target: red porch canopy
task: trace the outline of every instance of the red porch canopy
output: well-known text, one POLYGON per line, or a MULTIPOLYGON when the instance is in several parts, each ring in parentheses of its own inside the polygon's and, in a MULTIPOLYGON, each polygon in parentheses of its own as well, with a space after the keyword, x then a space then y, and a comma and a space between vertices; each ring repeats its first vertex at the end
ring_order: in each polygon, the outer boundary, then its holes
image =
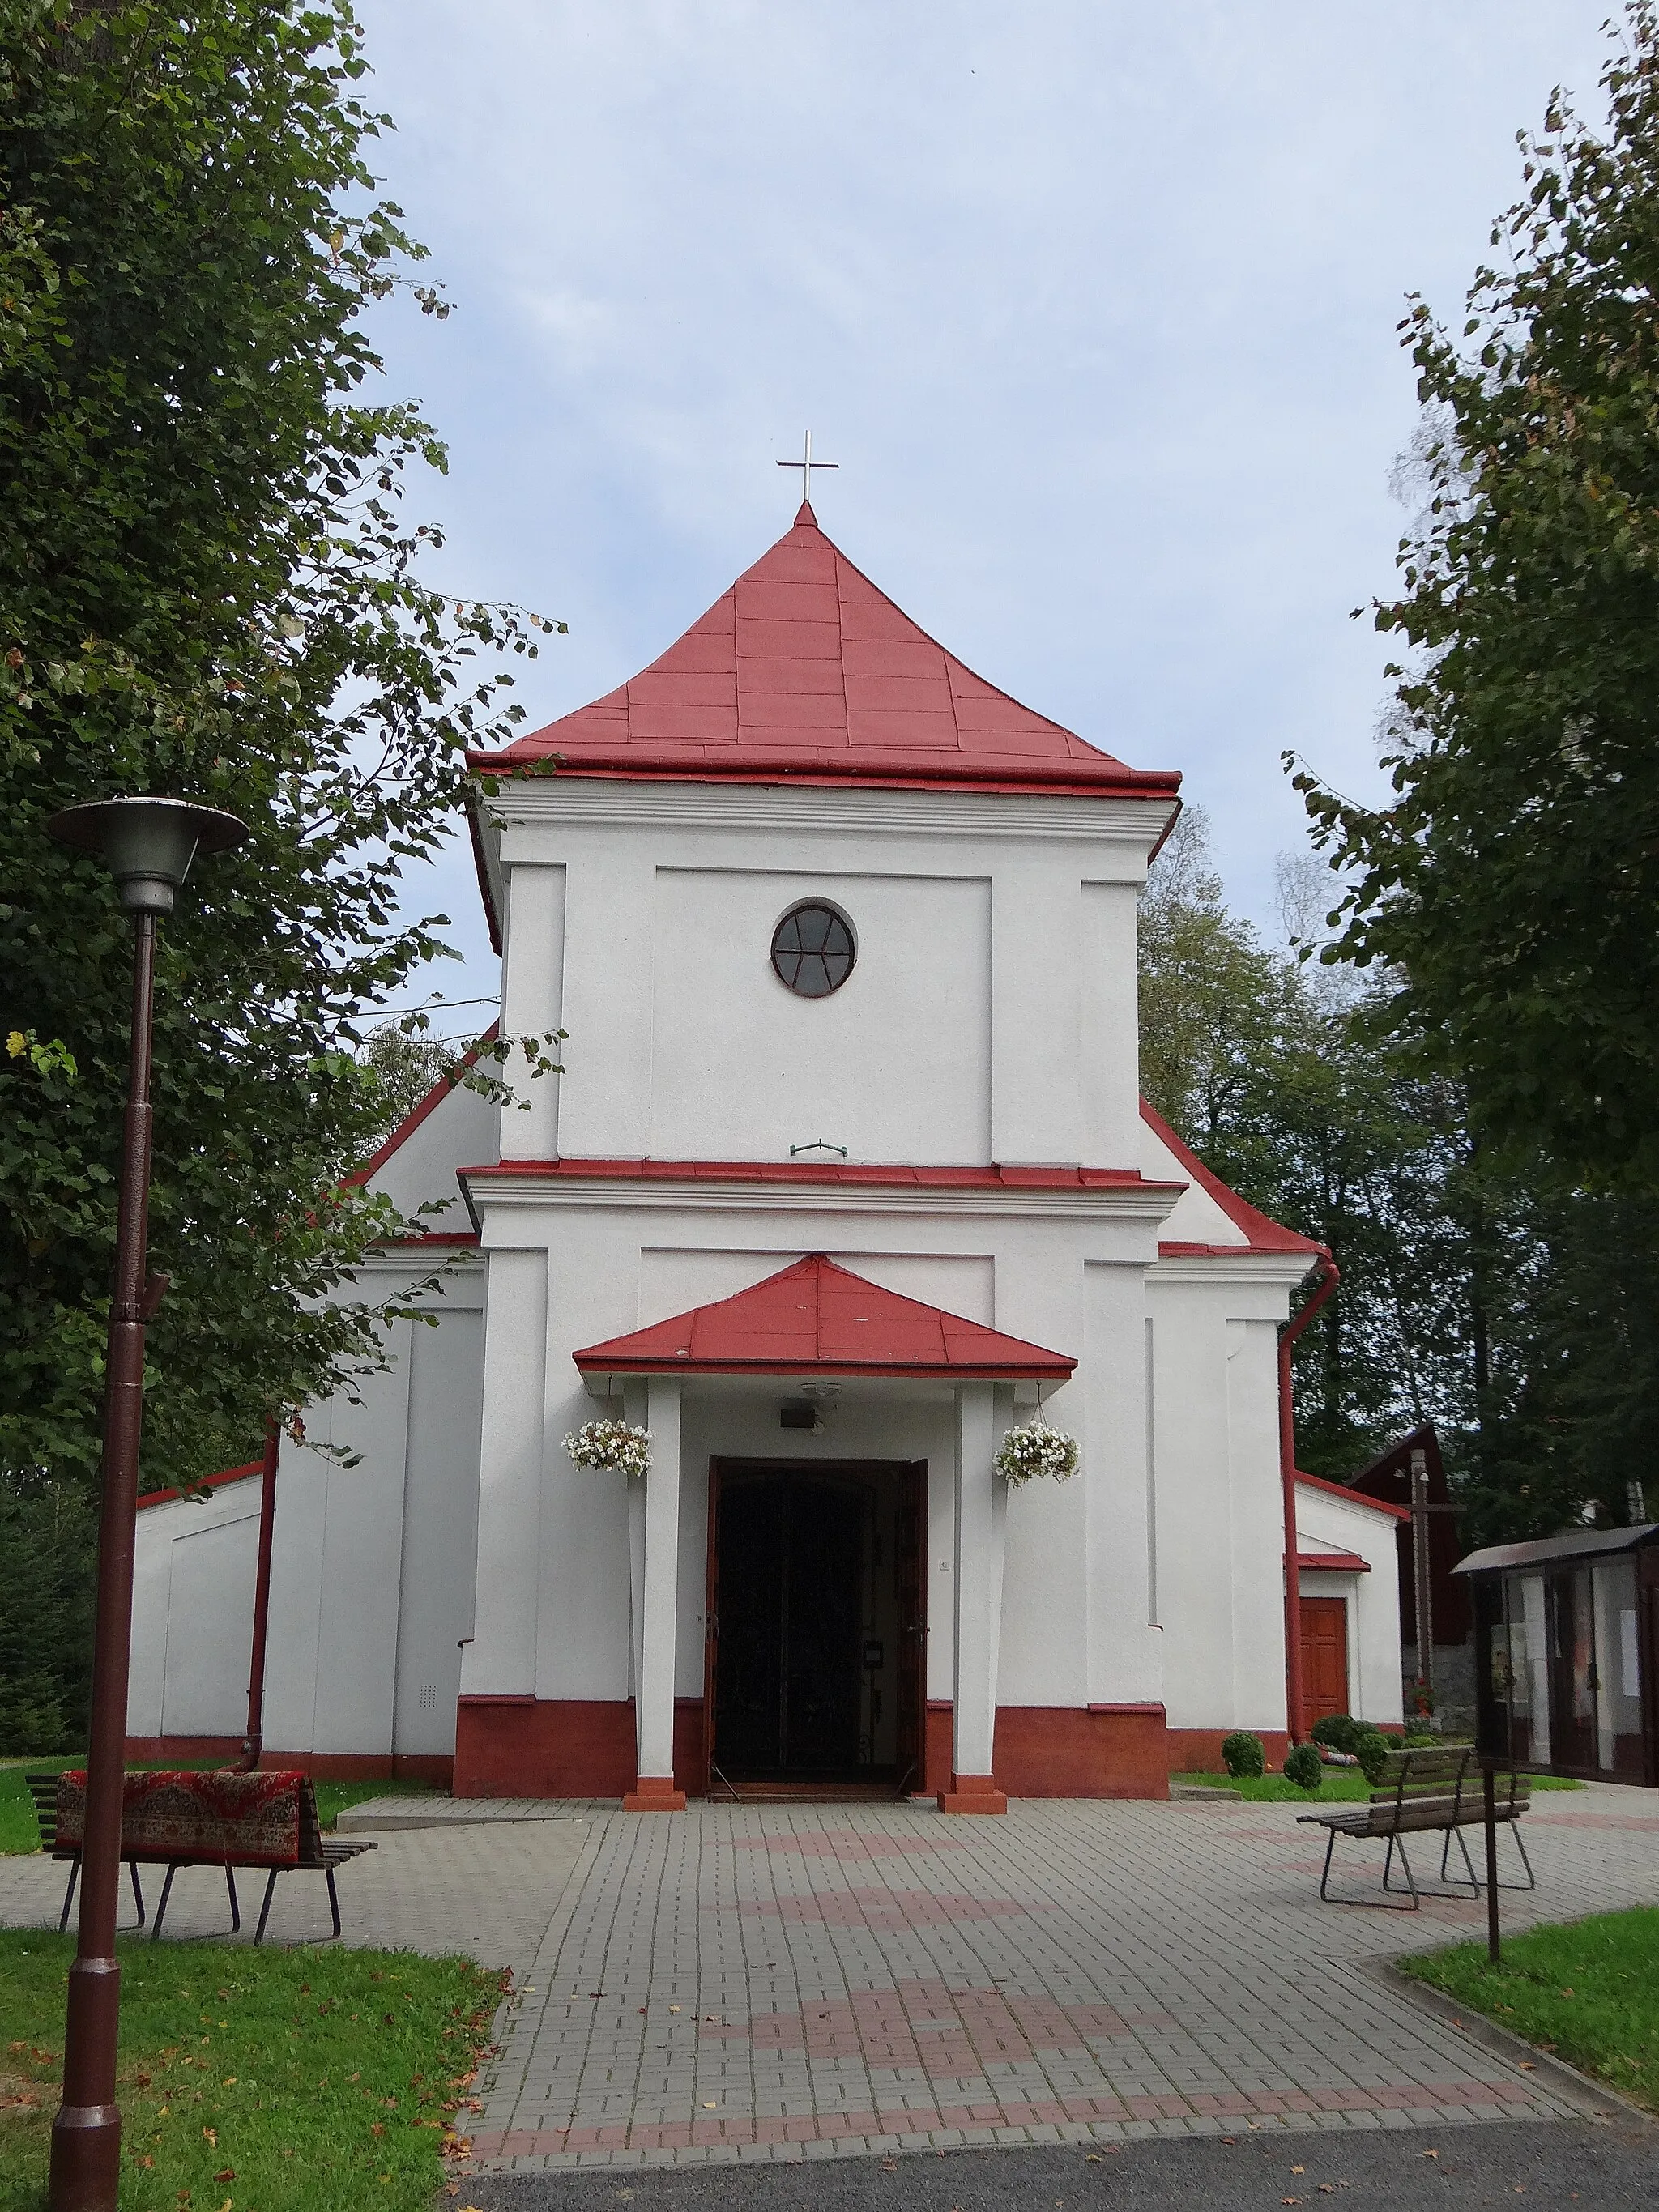
POLYGON ((583 1373, 699 1373, 866 1376, 921 1376, 956 1380, 1068 1380, 1078 1363, 1072 1358, 881 1288, 820 1255, 811 1255, 733 1297, 577 1352, 574 1362, 583 1373))

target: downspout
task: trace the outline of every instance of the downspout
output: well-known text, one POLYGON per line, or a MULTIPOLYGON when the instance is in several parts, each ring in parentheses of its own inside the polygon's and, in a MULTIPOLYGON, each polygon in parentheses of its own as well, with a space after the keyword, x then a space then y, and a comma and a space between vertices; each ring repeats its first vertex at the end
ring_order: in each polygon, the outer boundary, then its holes
POLYGON ((1279 1423, 1284 1529, 1284 1571, 1287 1731, 1293 1744, 1303 1741, 1304 1706, 1299 1612, 1300 1600, 1296 1480, 1296 1451, 1291 1360, 1294 1343, 1337 1288, 1340 1271, 1328 1252, 1322 1252, 1318 1261, 1319 1279, 1312 1295, 1283 1329, 1279 1340, 1279 1423))
POLYGON ((262 1469, 262 1487, 251 1656, 246 1733, 243 1742, 240 1771, 257 1770, 263 1749, 263 1705, 276 1478, 281 1442, 280 1431, 275 1423, 268 1424, 262 1469))

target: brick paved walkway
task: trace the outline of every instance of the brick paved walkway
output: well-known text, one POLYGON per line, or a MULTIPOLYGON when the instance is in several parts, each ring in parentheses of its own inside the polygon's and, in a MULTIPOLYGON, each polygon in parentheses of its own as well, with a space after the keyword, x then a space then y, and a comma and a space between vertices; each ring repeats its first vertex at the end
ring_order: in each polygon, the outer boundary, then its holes
MULTIPOLYGON (((1316 1895, 1322 1845, 1285 1806, 1020 1802, 1004 1820, 948 1820, 923 1807, 693 1808, 684 1815, 601 1815, 508 2014, 473 2149, 478 2170, 810 2157, 950 2146, 1297 2128, 1400 2127, 1464 2120, 1558 2117, 1577 2108, 1558 2087, 1497 2057, 1382 1984, 1366 1962, 1480 1931, 1485 1906, 1448 1899, 1413 1917, 1322 1907, 1316 1895)), ((1659 1804, 1640 1793, 1601 1790, 1544 1799, 1527 1831, 1541 1883, 1537 1900, 1504 1895, 1507 1926, 1659 1899, 1659 1804)), ((1375 1879, 1380 1854, 1356 1846, 1350 1870, 1375 1879)))

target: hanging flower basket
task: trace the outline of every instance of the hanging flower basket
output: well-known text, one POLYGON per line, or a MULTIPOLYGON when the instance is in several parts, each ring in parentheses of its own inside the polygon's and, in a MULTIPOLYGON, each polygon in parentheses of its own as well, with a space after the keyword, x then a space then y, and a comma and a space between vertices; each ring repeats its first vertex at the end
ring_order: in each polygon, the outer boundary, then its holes
POLYGON ((1076 1439, 1065 1431, 1052 1428, 1037 1420, 1025 1426, 1012 1429, 1004 1438, 994 1462, 998 1472, 1015 1488, 1038 1476, 1046 1476, 1061 1483, 1077 1474, 1080 1455, 1076 1439))
POLYGON ((579 1467, 595 1470, 620 1471, 631 1477, 646 1475, 651 1464, 651 1439, 649 1431, 619 1420, 605 1419, 591 1421, 564 1437, 564 1446, 573 1462, 579 1467))

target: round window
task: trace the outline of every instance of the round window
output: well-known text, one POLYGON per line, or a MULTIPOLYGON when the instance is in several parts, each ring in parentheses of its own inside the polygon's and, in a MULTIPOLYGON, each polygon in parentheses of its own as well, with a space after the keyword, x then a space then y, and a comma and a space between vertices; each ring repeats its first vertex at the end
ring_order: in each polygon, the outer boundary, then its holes
POLYGON ((851 929, 842 915, 826 904, 811 901, 793 909, 781 920, 772 939, 771 959, 775 972, 787 988, 808 999, 828 996, 841 986, 853 969, 855 955, 851 929))

